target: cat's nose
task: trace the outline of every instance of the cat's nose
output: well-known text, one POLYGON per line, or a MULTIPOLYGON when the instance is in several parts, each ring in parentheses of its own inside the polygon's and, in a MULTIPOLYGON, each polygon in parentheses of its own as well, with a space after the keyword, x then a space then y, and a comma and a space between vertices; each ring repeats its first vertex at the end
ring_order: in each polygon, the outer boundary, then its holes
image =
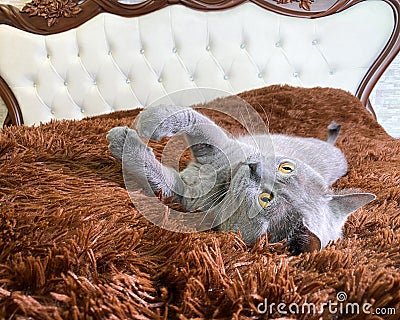
POLYGON ((262 208, 264 208, 268 207, 273 198, 274 197, 272 192, 268 191, 262 193, 258 196, 258 200, 262 208))

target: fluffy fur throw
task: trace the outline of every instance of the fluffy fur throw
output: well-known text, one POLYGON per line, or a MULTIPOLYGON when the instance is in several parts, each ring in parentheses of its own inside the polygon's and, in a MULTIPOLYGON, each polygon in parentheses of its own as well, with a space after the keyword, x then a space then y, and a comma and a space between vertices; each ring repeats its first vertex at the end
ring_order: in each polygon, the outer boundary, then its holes
MULTIPOLYGON (((312 89, 272 86, 244 93, 240 96, 268 117, 270 131, 325 139, 327 125, 333 120, 343 125, 337 145, 344 151, 349 163, 349 173, 335 184, 341 188, 356 188, 377 194, 377 199, 353 214, 344 226, 344 238, 327 246, 323 251, 291 256, 281 243, 270 245, 265 235, 254 247, 246 247, 239 234, 206 232, 191 234, 173 233, 152 225, 137 212, 124 187, 120 163, 112 157, 107 148, 106 134, 112 127, 131 124, 138 111, 121 112, 79 121, 57 121, 37 127, 10 127, 0 132, 0 318, 25 319, 164 319, 185 318, 244 319, 270 318, 329 319, 380 319, 371 313, 377 310, 398 314, 386 315, 384 319, 398 319, 400 310, 400 142, 388 136, 355 97, 341 90, 316 88, 312 89), (316 312, 301 309, 305 303, 316 306, 316 312), (332 312, 327 306, 336 303, 336 313, 332 312), (347 307, 360 307, 359 314, 347 307)), ((240 133, 239 128, 221 115, 215 114, 213 119, 229 131, 240 133)), ((162 150, 163 143, 151 145, 156 150, 162 150)))

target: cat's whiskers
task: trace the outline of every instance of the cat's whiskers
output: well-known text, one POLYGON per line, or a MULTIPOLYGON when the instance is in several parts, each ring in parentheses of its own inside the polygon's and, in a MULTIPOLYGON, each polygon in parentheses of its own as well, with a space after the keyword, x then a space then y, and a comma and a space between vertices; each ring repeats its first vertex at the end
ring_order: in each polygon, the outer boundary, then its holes
MULTIPOLYGON (((252 120, 252 118, 247 108, 246 109, 246 110, 248 114, 250 120, 251 126, 252 124, 250 135, 265 134, 269 133, 268 132, 268 129, 266 133, 265 131, 260 128, 257 129, 254 124, 255 124, 256 121, 252 120)), ((252 109, 255 114, 258 121, 257 122, 258 126, 259 125, 262 123, 260 122, 264 123, 263 122, 260 116, 257 111, 255 111, 252 107, 252 109)), ((254 118, 254 115, 253 116, 254 118)))
POLYGON ((267 131, 269 134, 270 122, 270 118, 272 114, 272 108, 270 109, 269 116, 266 112, 266 111, 262 105, 258 102, 257 103, 263 111, 263 113, 265 117, 265 122, 267 125, 267 131))
MULTIPOLYGON (((207 211, 204 212, 204 215, 202 220, 200 224, 201 225, 205 220, 208 215, 212 213, 215 213, 215 210, 211 210, 214 208, 214 204, 218 202, 220 202, 219 201, 221 197, 225 197, 228 192, 228 190, 224 190, 220 195, 216 196, 215 200, 212 203, 207 210, 207 211)), ((218 215, 215 215, 211 225, 214 226, 215 221, 218 215)), ((202 207, 205 207, 203 206, 199 207, 200 211, 202 207)), ((219 192, 215 193, 216 194, 219 192)))
POLYGON ((233 215, 242 204, 244 200, 245 196, 243 195, 238 197, 237 194, 234 198, 234 194, 231 192, 227 192, 227 194, 221 203, 221 208, 218 208, 217 214, 215 214, 214 219, 212 225, 214 225, 217 218, 223 214, 226 213, 226 209, 233 204, 235 204, 234 212, 232 209, 228 217, 225 217, 221 223, 223 222, 233 215))
MULTIPOLYGON (((209 207, 213 207, 213 206, 221 197, 225 196, 228 191, 229 190, 221 189, 207 196, 206 198, 202 199, 203 201, 204 202, 208 204, 208 201, 212 201, 211 206, 209 207)), ((198 207, 198 209, 204 208, 207 205, 203 205, 203 206, 198 207)))
MULTIPOLYGON (((230 181, 226 181, 228 182, 219 183, 212 186, 212 188, 210 188, 208 192, 209 192, 214 189, 217 188, 222 187, 226 187, 224 186, 230 185, 231 182, 230 181)), ((193 190, 196 190, 197 188, 196 184, 195 186, 189 186, 188 189, 193 188, 193 190)), ((222 191, 225 189, 221 189, 222 191)), ((206 199, 208 198, 203 198, 206 199)))
MULTIPOLYGON (((227 207, 228 206, 224 204, 225 207, 223 207, 217 211, 215 210, 211 211, 214 213, 214 218, 212 222, 212 226, 216 226, 215 223, 215 222, 220 215, 224 212, 227 207)), ((228 192, 224 199, 224 203, 230 203, 232 198, 228 192)), ((221 224, 223 222, 222 220, 221 224)))
POLYGON ((218 186, 218 190, 217 190, 212 193, 207 195, 207 197, 203 198, 203 196, 199 197, 200 199, 201 197, 203 202, 213 198, 213 197, 219 193, 226 192, 227 192, 229 188, 222 188, 230 184, 230 182, 224 182, 226 183, 222 183, 214 185, 212 189, 209 192, 213 189, 217 188, 218 186))
POLYGON ((243 113, 242 112, 242 108, 239 109, 241 119, 243 123, 241 123, 247 131, 247 133, 245 134, 251 135, 255 133, 255 130, 253 122, 251 121, 250 112, 249 113, 247 102, 244 107, 247 113, 250 126, 250 130, 248 124, 244 117, 243 113))
MULTIPOLYGON (((265 121, 263 120, 263 121, 266 127, 265 132, 262 132, 263 135, 270 135, 269 129, 270 127, 270 117, 272 113, 272 109, 270 109, 269 116, 266 111, 261 104, 257 102, 257 103, 262 111, 263 116, 262 117, 260 113, 260 117, 263 119, 264 119, 265 117, 265 121)), ((256 144, 260 150, 268 150, 272 148, 272 152, 274 149, 274 147, 270 138, 266 140, 262 140, 263 144, 263 145, 256 144)))
MULTIPOLYGON (((215 206, 228 204, 233 201, 233 198, 229 192, 229 189, 221 189, 213 194, 212 196, 216 198, 215 199, 212 203, 210 207, 209 205, 208 208, 201 222, 202 224, 206 218, 209 214, 214 214, 214 218, 211 225, 214 226, 216 220, 219 215, 224 211, 227 206, 223 207, 219 209, 215 209, 214 204, 219 203, 215 206), (216 215, 215 212, 219 212, 216 215), (224 199, 221 201, 222 197, 224 199)), ((199 209, 203 207, 202 205, 199 209)))

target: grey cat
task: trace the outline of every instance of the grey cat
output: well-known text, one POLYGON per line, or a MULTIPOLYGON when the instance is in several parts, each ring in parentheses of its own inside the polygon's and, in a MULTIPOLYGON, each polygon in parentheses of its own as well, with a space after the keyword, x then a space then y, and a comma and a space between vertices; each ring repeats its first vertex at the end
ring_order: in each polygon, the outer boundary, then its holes
POLYGON ((329 187, 347 172, 347 162, 342 152, 334 144, 341 128, 333 122, 328 128, 327 141, 310 138, 294 137, 282 134, 260 135, 251 135, 232 137, 208 118, 191 108, 176 106, 155 106, 143 109, 137 118, 136 131, 127 127, 115 127, 107 135, 110 150, 115 157, 127 164, 127 169, 141 185, 148 184, 154 193, 161 191, 166 197, 172 196, 189 210, 201 210, 212 217, 210 228, 223 231, 240 231, 245 242, 250 245, 254 244, 260 236, 266 233, 271 237, 271 242, 278 242, 285 239, 290 250, 295 254, 320 249, 330 241, 339 239, 342 234, 341 230, 348 216, 359 208, 375 199, 373 194, 356 192, 352 190, 333 191, 329 187), (185 169, 180 172, 159 162, 151 149, 138 136, 155 140, 184 134, 194 158, 185 169))

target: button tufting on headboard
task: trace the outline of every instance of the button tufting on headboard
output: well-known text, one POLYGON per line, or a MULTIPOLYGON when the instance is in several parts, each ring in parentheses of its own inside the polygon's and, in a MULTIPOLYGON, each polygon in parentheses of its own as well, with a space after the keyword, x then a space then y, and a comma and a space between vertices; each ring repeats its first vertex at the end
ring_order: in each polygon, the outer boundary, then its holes
POLYGON ((355 93, 362 79, 392 34, 395 23, 392 8, 385 1, 371 0, 359 3, 342 12, 314 19, 306 19, 284 16, 266 10, 252 3, 246 3, 227 10, 206 12, 193 10, 181 5, 172 5, 143 16, 127 18, 108 13, 102 13, 76 28, 64 32, 48 35, 36 35, 5 25, 0 25, 0 43, 12 43, 8 46, 2 45, 0 51, 0 75, 11 89, 19 104, 24 123, 28 125, 49 121, 54 118, 79 119, 112 111, 146 106, 164 95, 184 89, 208 87, 234 93, 271 84, 282 83, 305 87, 318 86, 337 87, 355 93))

